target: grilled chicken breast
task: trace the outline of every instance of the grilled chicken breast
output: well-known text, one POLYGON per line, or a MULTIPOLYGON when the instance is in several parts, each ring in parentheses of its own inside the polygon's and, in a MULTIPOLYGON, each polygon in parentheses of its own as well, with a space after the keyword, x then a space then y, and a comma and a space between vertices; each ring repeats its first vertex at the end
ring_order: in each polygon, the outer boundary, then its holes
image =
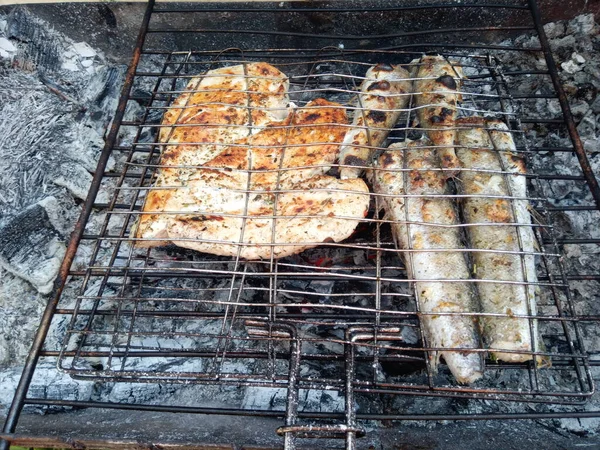
POLYGON ((181 148, 171 151, 178 159, 187 162, 186 167, 163 167, 153 190, 149 192, 136 232, 137 247, 149 247, 173 243, 179 246, 209 253, 253 259, 287 256, 326 242, 339 242, 352 234, 359 221, 365 217, 369 204, 369 190, 362 180, 341 180, 323 175, 337 157, 347 122, 345 110, 340 104, 318 99, 301 108, 290 109, 285 120, 270 123, 260 131, 223 146, 217 156, 197 167, 194 160, 181 148))
MULTIPOLYGON (((362 180, 340 180, 327 176, 317 176, 304 181, 277 195, 268 191, 255 191, 249 194, 243 192, 244 186, 213 173, 191 182, 187 190, 176 190, 162 206, 164 212, 177 214, 161 215, 157 218, 141 223, 138 235, 143 238, 159 239, 182 247, 218 255, 235 256, 252 260, 284 257, 329 242, 338 242, 350 236, 368 211, 369 190, 362 180)), ((140 241, 137 246, 145 247, 155 245, 157 241, 140 241)), ((247 178, 252 178, 249 172, 247 178)))
POLYGON ((414 286, 428 347, 441 349, 429 354, 435 371, 441 355, 459 383, 471 383, 482 377, 482 360, 479 353, 467 350, 480 348, 475 316, 471 315, 439 315, 439 313, 472 313, 476 311, 476 301, 471 283, 445 280, 468 280, 470 276, 458 229, 450 226, 459 224, 451 199, 433 196, 446 194, 446 184, 436 150, 432 149, 429 139, 392 144, 380 157, 374 171, 374 191, 381 194, 388 218, 393 221, 392 228, 398 248, 413 251, 404 253, 408 276, 416 281, 414 286))
POLYGON ((284 121, 273 123, 258 133, 236 141, 235 145, 227 147, 215 158, 207 164, 214 168, 254 170, 250 182, 252 187, 261 187, 271 189, 282 187, 319 175, 325 174, 338 157, 341 142, 345 136, 347 120, 346 112, 342 105, 322 99, 316 99, 302 108, 292 109, 284 121))
POLYGON ((413 89, 418 120, 432 142, 437 147, 445 173, 449 176, 454 176, 458 172, 459 164, 454 148, 456 136, 455 122, 457 117, 457 103, 462 100, 460 93, 462 71, 460 67, 452 65, 445 57, 438 55, 434 56, 427 56, 411 62, 414 81, 413 89))
POLYGON ((536 315, 535 287, 527 283, 536 283, 534 256, 500 252, 532 252, 535 244, 526 201, 507 198, 490 198, 484 196, 509 197, 526 197, 525 168, 522 161, 514 155, 514 144, 505 127, 496 122, 492 124, 493 131, 486 130, 486 123, 482 118, 472 117, 458 120, 458 144, 456 153, 461 165, 460 185, 463 193, 470 197, 463 198, 462 207, 466 222, 471 225, 466 228, 472 247, 480 251, 473 252, 476 278, 487 281, 477 284, 483 312, 503 315, 499 317, 486 317, 482 319, 484 337, 495 359, 510 362, 522 362, 533 359, 532 351, 541 349, 537 321, 513 316, 522 315, 536 315), (489 172, 505 170, 508 174, 489 172), (526 226, 514 226, 515 222, 526 226))
POLYGON ((358 178, 366 167, 370 164, 374 151, 381 146, 397 121, 402 111, 408 104, 411 85, 410 76, 408 72, 399 66, 394 66, 386 64, 378 64, 367 71, 365 78, 361 84, 352 126, 345 136, 339 159, 341 165, 340 174, 342 179, 358 178))
POLYGON ((201 165, 218 155, 224 144, 229 144, 259 131, 266 125, 283 120, 287 117, 289 100, 288 95, 289 82, 287 76, 271 65, 263 63, 232 66, 208 71, 204 76, 191 79, 183 93, 176 98, 164 115, 159 135, 160 142, 169 144, 162 153, 162 163, 166 165, 201 165))

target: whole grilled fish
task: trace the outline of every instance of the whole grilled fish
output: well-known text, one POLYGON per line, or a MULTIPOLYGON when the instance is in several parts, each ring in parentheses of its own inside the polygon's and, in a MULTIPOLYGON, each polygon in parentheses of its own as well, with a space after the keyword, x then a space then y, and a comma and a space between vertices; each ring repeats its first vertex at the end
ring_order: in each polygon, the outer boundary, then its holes
POLYGON ((451 64, 444 56, 437 55, 435 56, 427 56, 411 62, 414 81, 413 91, 417 110, 417 116, 421 126, 425 130, 433 145, 437 146, 443 168, 447 176, 454 176, 458 172, 459 164, 454 148, 456 135, 455 123, 457 115, 457 103, 463 99, 460 92, 462 73, 461 67, 451 64))
POLYGON ((437 370, 440 357, 444 358, 456 380, 461 383, 471 383, 482 377, 482 362, 479 353, 469 350, 480 348, 475 316, 461 314, 476 312, 476 299, 470 282, 444 280, 468 280, 470 275, 459 233, 457 215, 450 199, 436 196, 446 194, 446 181, 440 169, 439 157, 428 139, 392 144, 380 157, 374 171, 374 191, 381 195, 389 219, 393 221, 392 228, 398 248, 413 251, 404 253, 408 276, 415 281, 415 292, 428 347, 440 349, 429 354, 433 368, 437 370), (455 315, 437 315, 437 313, 460 313, 455 315))
POLYGON ((346 134, 340 152, 339 160, 341 165, 340 174, 342 179, 358 178, 363 171, 364 167, 370 165, 374 150, 381 146, 398 120, 403 109, 407 107, 410 96, 411 83, 409 73, 399 66, 394 66, 386 64, 378 64, 367 71, 365 78, 361 84, 358 103, 354 115, 352 126, 346 134))
POLYGON ((458 119, 458 143, 456 154, 463 169, 460 176, 462 193, 468 196, 461 202, 466 222, 471 225, 466 228, 472 247, 479 251, 473 252, 476 278, 487 281, 477 284, 483 313, 501 314, 503 316, 489 316, 482 319, 482 329, 493 358, 508 362, 522 362, 533 359, 532 352, 541 350, 537 321, 513 316, 536 314, 535 287, 529 283, 536 283, 534 256, 529 253, 534 251, 535 243, 526 201, 525 168, 522 160, 515 155, 514 143, 505 125, 495 122, 490 123, 492 130, 487 130, 484 119, 477 117, 458 119), (524 251, 530 254, 508 253, 524 251), (522 197, 521 201, 509 197, 522 197))

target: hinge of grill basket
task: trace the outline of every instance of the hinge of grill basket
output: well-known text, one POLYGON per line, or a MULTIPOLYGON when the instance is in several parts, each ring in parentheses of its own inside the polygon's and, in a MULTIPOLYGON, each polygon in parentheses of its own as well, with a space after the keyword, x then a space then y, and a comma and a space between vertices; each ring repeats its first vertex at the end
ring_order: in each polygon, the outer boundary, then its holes
POLYGON ((278 428, 277 433, 285 438, 285 450, 292 450, 296 448, 296 439, 318 438, 323 439, 344 439, 346 443, 346 449, 352 450, 356 448, 356 438, 365 436, 365 430, 357 424, 354 392, 356 348, 362 345, 384 341, 401 341, 400 328, 352 327, 346 330, 344 351, 345 363, 345 375, 346 379, 344 392, 345 398, 344 423, 334 424, 321 424, 313 422, 307 425, 299 424, 297 418, 298 396, 298 374, 301 346, 299 341, 295 349, 297 353, 291 356, 297 356, 296 364, 291 363, 288 393, 288 403, 286 413, 286 425, 278 428))

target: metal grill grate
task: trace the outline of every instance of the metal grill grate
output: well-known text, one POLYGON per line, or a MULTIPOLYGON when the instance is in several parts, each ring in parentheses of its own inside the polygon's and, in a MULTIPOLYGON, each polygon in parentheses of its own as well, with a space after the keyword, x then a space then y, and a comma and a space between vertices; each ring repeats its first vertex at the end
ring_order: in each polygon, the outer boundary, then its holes
MULTIPOLYGON (((372 209, 356 234, 341 243, 325 244, 292 257, 249 262, 239 258, 209 256, 176 248, 135 248, 130 226, 139 215, 146 193, 155 187, 153 173, 161 167, 160 148, 166 145, 157 142, 157 113, 162 114, 175 96, 182 94, 190 78, 209 69, 262 60, 257 58, 241 59, 240 52, 232 50, 214 59, 197 52, 168 54, 154 85, 153 98, 140 122, 130 123, 137 131, 128 160, 123 167, 94 248, 71 319, 60 358, 60 369, 79 377, 157 381, 172 380, 189 383, 242 383, 286 387, 294 369, 311 375, 296 379, 299 387, 339 387, 349 376, 355 389, 383 392, 495 397, 499 395, 537 400, 575 402, 592 392, 566 286, 561 275, 558 249, 552 245, 551 226, 545 223, 544 195, 533 174, 529 202, 538 210, 536 228, 539 236, 540 282, 529 282, 529 289, 540 289, 538 320, 549 351, 537 350, 552 359, 555 370, 540 370, 534 364, 504 365, 488 361, 485 368, 492 380, 504 371, 524 372, 519 382, 502 389, 479 386, 459 387, 449 376, 436 377, 423 353, 434 350, 416 342, 403 343, 401 334, 421 334, 417 316, 432 313, 419 313, 400 253, 394 244, 389 221, 380 212, 381 195, 370 193, 372 209), (422 374, 399 377, 387 377, 381 366, 390 365, 428 367, 422 374), (573 372, 578 381, 567 391, 547 384, 556 371, 573 372), (332 359, 346 363, 348 354, 356 359, 356 374, 349 372, 351 364, 338 364, 335 370, 327 366, 323 375, 313 361, 332 359), (144 360, 163 358, 165 370, 148 372, 144 360), (291 341, 298 348, 300 360, 293 363, 291 341), (91 361, 102 361, 103 370, 91 368, 91 361), (256 359, 264 360, 262 364, 247 363, 256 359), (192 363, 180 364, 189 357, 192 363)), ((271 60, 290 77, 290 98, 301 108, 318 96, 333 97, 349 109, 367 68, 383 56, 371 51, 349 60, 341 49, 338 57, 295 62, 289 58, 277 65, 278 52, 271 52, 271 60)), ((519 127, 510 96, 502 93, 501 69, 490 56, 453 57, 464 71, 476 71, 478 75, 464 82, 462 114, 496 115, 519 127)), ((421 130, 413 126, 416 107, 411 106, 400 120, 389 141, 399 141, 421 130)), ((532 155, 518 127, 512 133, 521 152, 532 155)), ((418 56, 413 53, 388 52, 386 60, 418 56)), ((264 192, 250 189, 246 197, 264 192)), ((523 255, 534 254, 520 248, 523 255)))
MULTIPOLYGON (((527 31, 540 31, 536 3, 410 4, 371 3, 366 15, 389 14, 389 19, 373 23, 378 32, 344 34, 344 28, 357 27, 363 10, 331 5, 298 9, 283 7, 224 8, 156 7, 150 3, 142 31, 115 122, 64 269, 69 270, 77 246, 89 253, 84 270, 72 270, 70 285, 79 291, 75 303, 60 302, 60 292, 46 314, 35 352, 44 357, 57 359, 59 369, 78 379, 232 385, 286 388, 286 426, 278 430, 292 449, 294 437, 321 435, 345 437, 350 448, 360 431, 354 406, 355 396, 406 395, 519 401, 579 405, 593 393, 593 383, 569 289, 569 276, 561 264, 561 243, 568 242, 553 235, 553 212, 578 209, 595 210, 595 204, 572 207, 548 200, 546 192, 556 182, 588 182, 596 203, 600 196, 587 160, 581 158, 583 174, 536 173, 536 159, 540 152, 580 151, 581 144, 574 133, 574 148, 548 148, 527 137, 525 128, 534 123, 570 130, 575 126, 569 113, 559 120, 523 116, 528 101, 564 96, 561 91, 545 94, 517 91, 523 79, 533 77, 546 87, 557 78, 553 64, 542 70, 515 68, 505 63, 507 52, 548 52, 544 37, 538 49, 504 45, 501 39, 527 31), (352 102, 369 66, 379 63, 405 64, 431 51, 445 56, 466 72, 460 116, 487 115, 507 122, 518 149, 528 160, 528 192, 538 249, 533 253, 520 247, 520 256, 536 255, 538 282, 523 283, 538 291, 537 314, 527 318, 538 322, 545 349, 537 349, 533 354, 550 357, 553 367, 541 369, 532 363, 505 364, 484 360, 485 379, 467 387, 458 385, 444 364, 435 375, 428 354, 436 350, 428 346, 420 326, 421 313, 400 252, 394 244, 389 219, 381 211, 381 194, 372 193, 369 213, 351 237, 339 243, 326 243, 287 258, 256 261, 208 255, 175 247, 137 248, 131 231, 161 166, 160 153, 166 144, 157 141, 162 116, 191 78, 215 68, 266 61, 290 76, 290 99, 301 108, 319 96, 338 102, 355 114, 361 112, 352 102), (342 392, 345 408, 328 417, 343 420, 343 424, 304 427, 298 420, 299 393, 312 389, 342 392), (67 324, 62 348, 41 350, 42 341, 53 317, 67 324), (223 29, 198 27, 192 18, 208 14, 208 19, 233 12, 230 25, 225 19, 223 29), (319 29, 324 10, 334 32, 281 31, 283 22, 319 29), (272 18, 276 31, 246 27, 258 13, 272 18), (93 203, 99 190, 113 193, 107 203, 93 203), (104 171, 110 155, 118 161, 118 171, 104 171), (489 26, 501 15, 510 26, 489 26), (394 19, 403 31, 389 33, 394 19), (139 118, 131 119, 141 103, 145 105, 139 118), (165 42, 186 50, 163 48, 165 42), (172 40, 156 39, 170 33, 172 40), (571 382, 554 383, 557 377, 571 382), (151 96, 138 94, 147 88, 151 96)), ((24 399, 36 364, 32 365, 7 423, 7 432, 13 432, 23 403, 75 405, 79 402, 57 399, 24 399)), ((401 142, 422 132, 415 125, 416 106, 411 102, 392 131, 387 143, 401 142)), ((456 189, 448 196, 457 202, 466 196, 456 189)), ((440 419, 434 401, 425 413, 440 419)), ((396 414, 373 414, 376 419, 400 417, 396 414)), ((303 411, 304 417, 319 417, 318 412, 303 411)), ((485 358, 486 348, 471 349, 485 358)), ((439 280, 448 284, 462 280, 439 280)))

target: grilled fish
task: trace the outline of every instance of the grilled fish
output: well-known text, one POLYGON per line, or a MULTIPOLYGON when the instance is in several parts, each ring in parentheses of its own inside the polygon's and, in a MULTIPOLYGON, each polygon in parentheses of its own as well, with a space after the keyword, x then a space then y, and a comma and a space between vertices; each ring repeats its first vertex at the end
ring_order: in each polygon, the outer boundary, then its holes
POLYGON ((499 197, 526 197, 525 170, 523 162, 514 155, 514 143, 505 127, 496 122, 491 123, 493 130, 487 131, 484 119, 476 117, 458 119, 458 137, 457 156, 463 169, 460 176, 462 193, 468 196, 461 202, 466 223, 474 225, 466 227, 471 246, 478 251, 473 252, 476 278, 489 281, 477 283, 483 312, 503 315, 499 317, 484 317, 481 322, 484 336, 491 351, 492 358, 508 362, 522 362, 533 359, 532 350, 541 351, 537 321, 512 316, 519 315, 536 315, 535 287, 527 283, 536 283, 534 256, 504 252, 533 251, 535 244, 526 200, 514 200, 499 197), (508 175, 502 174, 503 166, 508 175), (515 223, 525 225, 515 227, 515 223))
POLYGON ((380 157, 374 171, 374 191, 381 194, 388 218, 393 221, 392 228, 398 248, 414 251, 404 253, 408 276, 416 281, 415 288, 422 323, 429 347, 442 349, 429 355, 435 371, 442 355, 458 383, 471 383, 482 377, 482 359, 478 353, 470 350, 480 348, 476 321, 473 315, 437 315, 437 313, 473 313, 477 310, 476 299, 470 282, 443 280, 468 280, 470 275, 457 227, 446 227, 458 224, 457 214, 449 198, 435 197, 446 193, 446 181, 440 169, 440 161, 428 138, 391 145, 380 157), (403 167, 410 171, 402 171, 403 167))
POLYGON ((444 56, 438 55, 434 56, 425 56, 419 60, 415 60, 411 62, 414 81, 413 89, 417 114, 421 127, 425 129, 429 138, 438 149, 443 169, 448 176, 454 176, 458 172, 459 164, 454 148, 456 135, 455 123, 457 116, 457 103, 463 99, 460 93, 462 74, 461 68, 451 64, 444 56))
POLYGON ((399 66, 394 66, 386 64, 378 64, 367 71, 366 76, 360 87, 359 99, 354 115, 352 126, 345 136, 341 150, 339 159, 341 166, 340 175, 342 179, 358 178, 363 171, 364 167, 369 165, 374 151, 383 144, 399 117, 402 111, 408 104, 411 85, 409 73, 399 66))

